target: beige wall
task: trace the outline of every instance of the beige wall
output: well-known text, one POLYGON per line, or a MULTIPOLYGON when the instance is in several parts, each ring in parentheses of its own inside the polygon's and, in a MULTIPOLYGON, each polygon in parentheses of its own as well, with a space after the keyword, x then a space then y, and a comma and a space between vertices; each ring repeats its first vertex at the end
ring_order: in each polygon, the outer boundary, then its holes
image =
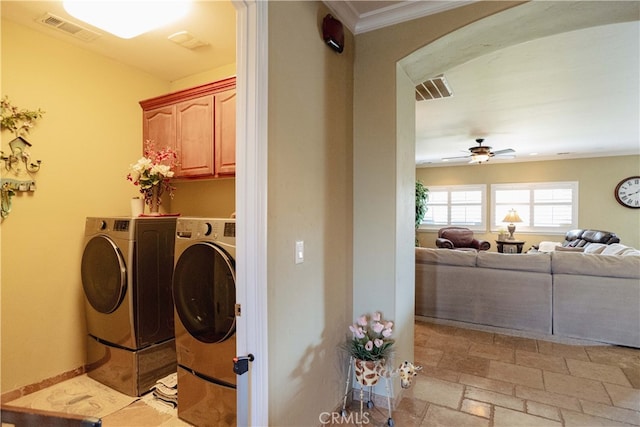
MULTIPOLYGON (((619 181, 629 176, 640 175, 640 156, 625 156, 534 162, 526 162, 507 164, 491 163, 450 167, 420 168, 416 169, 416 179, 421 181, 427 186, 477 184, 487 184, 487 203, 490 207, 490 184, 507 183, 566 181, 577 181, 579 185, 579 228, 589 228, 615 232, 620 238, 622 243, 629 246, 640 247, 640 210, 625 208, 618 204, 614 197, 614 190, 619 181)), ((551 241, 562 241, 566 230, 562 230, 560 234, 552 235, 529 234, 516 231, 517 238, 526 241, 525 249, 544 240, 551 241)), ((435 247, 436 232, 419 232, 420 246, 435 247)), ((484 233, 474 233, 480 238, 492 242, 492 251, 496 251, 496 233, 488 231, 484 233)), ((491 215, 487 209, 487 219, 491 215)))
POLYGON ((236 64, 232 63, 212 70, 210 70, 190 76, 171 82, 170 87, 171 92, 189 88, 207 83, 224 79, 236 75, 236 64))
MULTIPOLYGON (((405 221, 412 211, 397 201, 410 201, 414 186, 409 143, 413 131, 404 127, 408 119, 397 122, 397 112, 411 112, 410 100, 398 100, 397 91, 407 92, 408 81, 396 77, 396 61, 425 44, 510 4, 502 2, 481 2, 458 10, 358 36, 357 45, 348 33, 345 52, 339 56, 323 45, 319 28, 327 11, 320 2, 273 2, 269 4, 269 82, 268 289, 270 425, 318 425, 318 413, 333 409, 342 396, 346 367, 337 348, 347 335, 346 326, 360 313, 381 309, 401 325, 400 357, 412 357, 412 309, 411 256, 399 258, 414 243, 405 221), (294 241, 305 240, 305 263, 293 264, 294 241)), ((2 94, 8 94, 19 106, 44 108, 48 113, 32 133, 33 155, 44 160, 42 171, 37 174, 38 190, 32 196, 16 197, 12 214, 2 224, 2 392, 37 382, 84 364, 84 334, 81 287, 78 274, 85 216, 126 214, 135 189, 123 179, 128 167, 140 154, 141 127, 138 101, 209 80, 201 76, 168 83, 10 23, 2 21, 2 94)), ((181 184, 170 208, 185 215, 226 216, 233 207, 234 179, 181 184), (203 191, 222 195, 223 203, 201 197, 203 191)), ((229 68, 214 74, 224 76, 232 72, 229 68)))
MULTIPOLYGON (((130 212, 129 199, 137 194, 134 186, 125 179, 129 165, 140 157, 142 139, 140 100, 167 91, 168 84, 131 68, 7 21, 2 20, 2 95, 8 95, 16 106, 30 109, 41 108, 47 112, 27 138, 33 145, 31 152, 34 158, 42 159, 42 169, 34 176, 38 189, 32 194, 20 194, 14 197, 12 213, 2 222, 1 342, 2 392, 40 381, 83 366, 85 361, 85 334, 83 296, 79 275, 85 216, 124 215, 130 212)), ((2 149, 8 151, 7 142, 13 138, 10 132, 2 131, 2 149)))
POLYGON ((352 115, 353 38, 347 33, 345 51, 338 55, 324 44, 320 31, 322 19, 329 11, 319 2, 269 2, 269 39, 268 208, 268 255, 269 405, 269 426, 314 426, 320 424, 319 416, 322 411, 331 411, 338 405, 343 394, 347 363, 339 348, 346 338, 352 319, 351 278, 352 200, 352 115), (294 245, 296 240, 304 240, 305 262, 294 265, 294 245))
MULTIPOLYGON (((411 316, 400 308, 409 306, 410 292, 403 292, 411 278, 402 273, 414 269, 413 256, 399 257, 414 240, 407 238, 401 224, 413 223, 413 218, 397 206, 415 191, 413 182, 407 182, 405 172, 400 169, 410 152, 401 146, 411 139, 402 136, 403 115, 414 114, 414 97, 403 97, 402 92, 406 78, 404 73, 414 66, 420 67, 411 75, 418 75, 421 70, 429 76, 437 75, 450 67, 490 51, 552 33, 631 19, 634 7, 627 2, 618 2, 615 7, 603 2, 530 2, 482 1, 435 15, 429 16, 356 36, 356 53, 354 84, 354 312, 379 309, 399 321, 399 328, 411 328, 411 316), (509 31, 495 31, 506 27, 509 31)), ((400 358, 412 357, 412 340, 402 337, 397 347, 400 358)), ((598 169, 612 170, 600 164, 598 169)))
MULTIPOLYGON (((140 100, 235 74, 235 64, 170 83, 3 19, 2 24, 2 95, 8 95, 17 107, 32 109, 41 108, 47 112, 27 137, 32 144, 32 156, 43 161, 41 171, 33 176, 37 183, 37 190, 32 194, 19 194, 13 198, 13 210, 1 224, 1 393, 11 391, 82 367, 85 362, 85 325, 82 288, 79 273, 86 216, 128 215, 130 211, 129 199, 140 194, 125 178, 130 165, 141 156, 142 134, 140 100)), ((164 208, 187 215, 228 216, 235 210, 235 179, 179 183, 174 201, 165 200, 164 208)), ((2 131, 2 151, 10 151, 7 144, 14 137, 9 131, 2 131)))
MULTIPOLYGON (((397 335, 396 361, 413 360, 414 294, 414 233, 412 229, 414 215, 415 149, 415 128, 412 118, 415 114, 415 103, 411 83, 397 63, 408 54, 454 30, 512 5, 508 2, 479 2, 469 6, 356 36, 356 55, 354 69, 354 254, 353 294, 355 315, 381 309, 387 318, 395 319, 397 335)), ((384 387, 378 386, 377 392, 384 394, 384 387)), ((395 387, 394 394, 399 394, 399 387, 395 387)))

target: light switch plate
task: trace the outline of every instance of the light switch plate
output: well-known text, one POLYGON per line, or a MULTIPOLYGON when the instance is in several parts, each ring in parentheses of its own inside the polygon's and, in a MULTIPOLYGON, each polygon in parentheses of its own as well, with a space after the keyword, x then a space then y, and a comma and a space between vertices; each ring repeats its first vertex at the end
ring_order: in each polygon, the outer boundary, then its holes
POLYGON ((295 264, 299 264, 304 262, 304 241, 296 241, 295 244, 295 264))

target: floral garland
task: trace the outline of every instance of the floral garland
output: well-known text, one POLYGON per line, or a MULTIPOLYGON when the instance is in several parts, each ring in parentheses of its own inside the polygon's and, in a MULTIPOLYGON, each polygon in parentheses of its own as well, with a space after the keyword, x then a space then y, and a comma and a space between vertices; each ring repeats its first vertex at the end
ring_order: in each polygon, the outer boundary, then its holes
POLYGON ((0 113, 1 117, 0 124, 1 129, 7 129, 14 133, 17 137, 28 132, 35 124, 34 122, 41 117, 45 112, 40 109, 34 110, 18 109, 18 107, 12 105, 8 97, 4 96, 0 102, 0 113))

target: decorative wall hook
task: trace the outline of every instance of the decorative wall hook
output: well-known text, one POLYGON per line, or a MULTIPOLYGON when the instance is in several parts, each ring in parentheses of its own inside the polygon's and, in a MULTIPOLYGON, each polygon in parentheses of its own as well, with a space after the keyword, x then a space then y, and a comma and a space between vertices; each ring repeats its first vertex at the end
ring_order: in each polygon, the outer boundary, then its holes
POLYGON ((8 171, 12 170, 17 173, 21 173, 21 163, 23 163, 27 172, 34 173, 40 170, 41 160, 36 160, 35 163, 31 162, 29 153, 26 148, 32 146, 28 141, 21 137, 17 137, 9 143, 12 153, 6 157, 3 151, 0 159, 4 161, 5 167, 8 171))
POLYGON ((11 211, 12 199, 18 192, 33 192, 36 188, 35 183, 29 175, 38 172, 41 166, 41 160, 31 161, 29 149, 32 145, 20 135, 29 133, 30 129, 34 126, 36 121, 41 118, 44 113, 41 109, 33 110, 20 109, 12 104, 6 95, 0 101, 0 130, 9 130, 17 137, 8 143, 12 153, 7 155, 4 151, 0 149, 0 160, 4 162, 5 169, 12 174, 11 178, 0 178, 0 218, 5 219, 11 211))

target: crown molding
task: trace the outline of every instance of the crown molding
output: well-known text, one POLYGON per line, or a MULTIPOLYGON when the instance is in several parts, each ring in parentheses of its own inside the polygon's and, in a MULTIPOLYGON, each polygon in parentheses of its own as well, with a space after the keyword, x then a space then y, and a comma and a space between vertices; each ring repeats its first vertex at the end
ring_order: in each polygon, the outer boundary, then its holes
POLYGON ((358 0, 344 1, 323 0, 325 4, 342 23, 355 35, 367 32, 426 16, 439 13, 472 3, 479 0, 443 1, 432 0, 427 1, 423 0, 419 1, 399 1, 394 4, 367 12, 361 14, 357 12, 353 5, 358 0))

